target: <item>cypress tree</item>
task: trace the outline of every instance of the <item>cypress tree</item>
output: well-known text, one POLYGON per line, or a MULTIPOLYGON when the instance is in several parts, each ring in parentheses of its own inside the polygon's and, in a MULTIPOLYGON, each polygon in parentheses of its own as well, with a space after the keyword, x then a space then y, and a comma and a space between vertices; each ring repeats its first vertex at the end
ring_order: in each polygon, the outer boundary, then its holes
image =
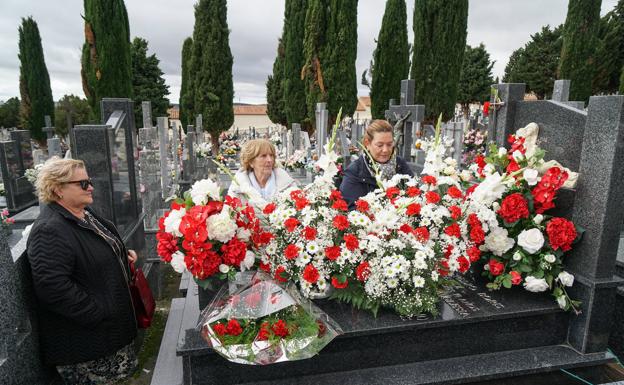
POLYGON ((357 94, 357 78, 355 62, 357 57, 357 0, 330 0, 327 40, 325 47, 327 51, 324 77, 327 90, 327 105, 332 122, 342 107, 343 116, 352 116, 357 106, 358 101, 357 94))
POLYGON ((233 95, 234 97, 232 74, 233 59, 229 45, 229 31, 227 21, 227 7, 226 0, 200 0, 195 7, 195 24, 194 28, 191 67, 193 78, 194 114, 203 114, 204 130, 211 134, 214 152, 218 152, 218 137, 220 133, 230 128, 234 122, 233 105, 233 95))
POLYGON ((19 36, 20 81, 21 104, 20 109, 20 121, 23 129, 30 130, 32 138, 40 141, 46 138, 42 130, 45 124, 44 115, 50 115, 54 120, 54 105, 49 76, 44 58, 40 35, 37 24, 31 17, 22 18, 22 25, 18 28, 19 36))
POLYGON ((130 33, 127 12, 123 0, 84 0, 85 40, 82 53, 82 76, 83 90, 96 116, 100 114, 100 100, 104 97, 120 97, 133 98, 130 33))
POLYGON ((273 66, 273 74, 268 76, 266 84, 267 90, 267 114, 270 120, 274 123, 286 126, 287 122, 285 111, 284 88, 284 48, 282 38, 279 38, 277 53, 273 66))
MULTIPOLYGON (((147 57, 148 43, 144 38, 136 37, 132 41, 131 59, 132 57, 133 91, 134 96, 137 101, 150 101, 152 109, 153 116, 166 116, 169 105, 169 101, 167 97, 169 94, 169 86, 165 84, 162 71, 159 66, 159 60, 154 53, 147 57)), ((143 127, 141 104, 135 103, 135 113, 136 127, 143 127)))
POLYGON ((620 95, 624 95, 624 67, 623 65, 621 72, 620 78, 619 93, 620 95))
POLYGON ((313 127, 315 120, 315 108, 317 102, 327 102, 327 90, 324 83, 324 72, 326 68, 326 55, 327 51, 326 46, 326 32, 328 24, 329 8, 329 4, 328 0, 310 0, 306 11, 304 37, 304 66, 301 74, 305 84, 305 90, 307 109, 307 115, 306 124, 313 127))
POLYGON ((475 102, 482 102, 489 100, 490 88, 493 82, 492 73, 492 69, 494 62, 490 61, 490 56, 482 43, 477 47, 473 48, 467 45, 463 60, 463 64, 461 70, 460 80, 458 84, 457 101, 461 104, 466 118, 469 112, 469 104, 475 102))
POLYGON ((310 123, 307 117, 306 92, 304 82, 302 78, 302 69, 305 63, 304 54, 304 33, 308 0, 286 0, 285 5, 285 13, 283 37, 284 53, 283 74, 283 91, 284 111, 287 123, 299 123, 303 124, 304 129, 309 130, 310 123))
POLYGON ((407 29, 407 14, 405 0, 387 0, 381 27, 377 40, 377 45, 373 55, 371 91, 371 112, 373 119, 385 119, 384 114, 390 99, 400 100, 400 81, 409 77, 409 47, 407 29))
POLYGON ((595 57, 598 58, 594 67, 595 71, 592 83, 592 94, 612 94, 618 91, 618 86, 620 83, 620 71, 624 62, 624 0, 620 0, 613 10, 605 15, 599 23, 598 42, 595 53, 595 57))
POLYGON ((453 116, 456 99, 457 89, 465 47, 467 31, 468 0, 416 0, 414 8, 413 28, 414 32, 414 40, 411 76, 415 81, 415 102, 424 104, 427 112, 427 119, 432 120, 442 112, 445 120, 453 116))
POLYGON ((566 20, 563 31, 563 43, 559 68, 559 79, 571 79, 570 96, 571 100, 588 101, 592 91, 592 79, 596 62, 594 56, 600 19, 601 0, 569 0, 566 20))
POLYGON ((181 71, 181 87, 179 101, 179 116, 183 129, 186 130, 186 126, 194 123, 191 123, 193 118, 193 99, 194 97, 192 93, 192 75, 190 71, 191 65, 193 40, 190 36, 184 40, 181 56, 182 56, 181 71))
POLYGON ((16 127, 20 126, 19 118, 20 104, 20 100, 16 97, 12 97, 2 104, 0 104, 0 128, 9 128, 16 127))

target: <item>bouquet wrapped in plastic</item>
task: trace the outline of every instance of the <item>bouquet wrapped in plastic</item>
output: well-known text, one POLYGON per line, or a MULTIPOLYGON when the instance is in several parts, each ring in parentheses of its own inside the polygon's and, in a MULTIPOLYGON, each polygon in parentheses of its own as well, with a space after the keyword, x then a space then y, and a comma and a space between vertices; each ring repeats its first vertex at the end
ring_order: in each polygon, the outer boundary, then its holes
POLYGON ((294 285, 283 286, 274 280, 267 274, 261 271, 251 275, 247 273, 227 287, 223 287, 210 305, 202 313, 197 327, 201 332, 202 336, 215 351, 231 362, 253 365, 264 365, 280 362, 291 361, 309 358, 315 355, 337 336, 343 333, 340 326, 310 301, 302 297, 294 285))

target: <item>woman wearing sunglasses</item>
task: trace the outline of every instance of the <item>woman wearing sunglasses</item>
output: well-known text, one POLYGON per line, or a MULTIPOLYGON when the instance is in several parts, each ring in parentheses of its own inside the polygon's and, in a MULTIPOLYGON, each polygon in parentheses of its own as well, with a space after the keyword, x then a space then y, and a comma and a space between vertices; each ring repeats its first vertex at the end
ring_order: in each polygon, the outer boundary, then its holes
POLYGON ((33 226, 28 239, 27 254, 31 267, 38 308, 41 350, 45 364, 54 365, 66 384, 106 384, 113 383, 131 374, 136 366, 133 342, 138 331, 128 286, 130 274, 128 262, 136 261, 136 252, 126 249, 114 225, 91 211, 89 207, 93 202, 93 187, 82 160, 52 158, 39 171, 36 186, 41 203, 41 213, 33 226))

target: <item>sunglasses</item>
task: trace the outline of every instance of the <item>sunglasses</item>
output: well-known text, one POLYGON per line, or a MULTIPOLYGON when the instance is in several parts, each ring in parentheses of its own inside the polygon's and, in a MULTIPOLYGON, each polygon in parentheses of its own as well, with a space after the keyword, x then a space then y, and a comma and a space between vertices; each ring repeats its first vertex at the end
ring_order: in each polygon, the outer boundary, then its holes
POLYGON ((93 186, 92 180, 90 179, 91 178, 82 180, 74 181, 69 181, 61 183, 63 184, 79 184, 81 189, 86 191, 87 189, 88 191, 89 186, 93 186))

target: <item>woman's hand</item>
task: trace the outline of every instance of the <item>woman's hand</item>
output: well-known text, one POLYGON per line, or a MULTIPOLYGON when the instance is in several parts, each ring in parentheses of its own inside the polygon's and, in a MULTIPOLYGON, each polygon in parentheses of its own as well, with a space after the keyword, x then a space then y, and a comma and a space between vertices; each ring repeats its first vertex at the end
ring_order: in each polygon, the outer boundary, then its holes
POLYGON ((128 251, 128 259, 129 263, 134 263, 137 261, 138 257, 135 251, 130 249, 128 251))

